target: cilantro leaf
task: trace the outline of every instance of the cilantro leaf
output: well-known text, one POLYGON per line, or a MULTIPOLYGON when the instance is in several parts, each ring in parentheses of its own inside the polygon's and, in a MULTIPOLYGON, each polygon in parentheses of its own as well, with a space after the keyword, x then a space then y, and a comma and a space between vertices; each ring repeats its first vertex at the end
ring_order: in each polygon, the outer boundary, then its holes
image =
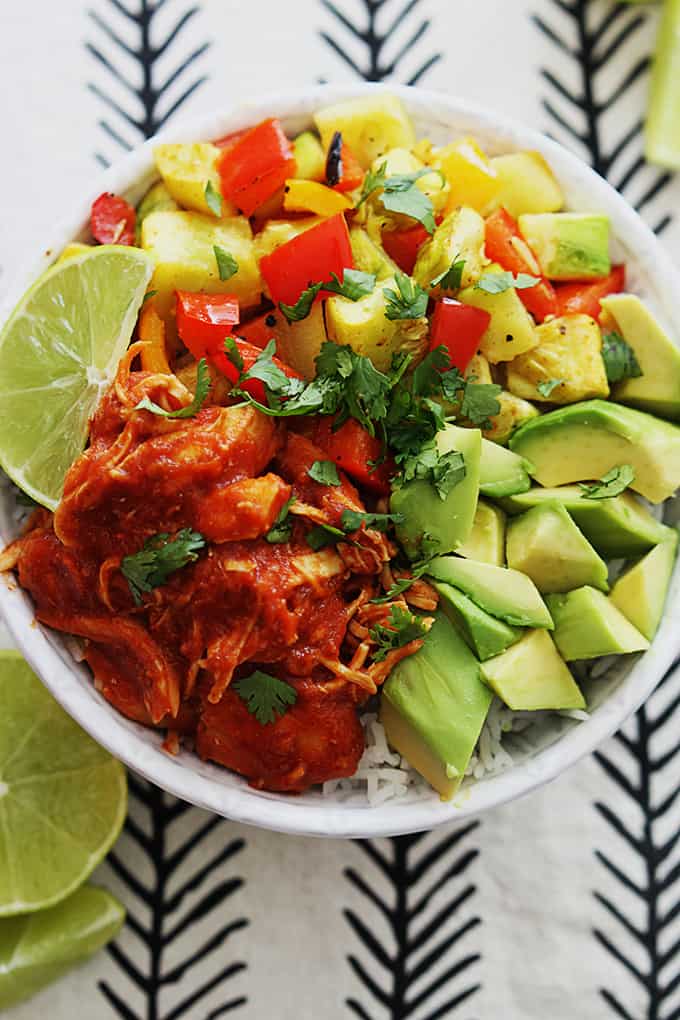
POLYGON ((490 428, 490 420, 501 412, 501 406, 497 398, 502 391, 502 386, 495 384, 482 384, 467 380, 461 405, 461 414, 473 425, 483 428, 490 428))
POLYGON ((142 303, 142 307, 150 300, 157 295, 158 291, 156 290, 151 290, 146 292, 143 298, 142 303))
POLYGON ((539 382, 536 387, 539 394, 547 399, 552 394, 553 390, 563 384, 567 380, 561 379, 550 379, 539 382))
POLYGON ((156 415, 171 419, 183 419, 195 416, 201 409, 211 387, 211 381, 206 359, 202 357, 197 364, 196 387, 193 399, 188 405, 173 411, 168 411, 145 396, 135 407, 135 410, 147 410, 156 415))
POLYGON ((369 170, 366 175, 363 184, 361 194, 356 206, 357 209, 377 190, 384 187, 387 177, 387 162, 383 162, 376 171, 369 170))
POLYGON ((390 602, 401 595, 406 591, 427 572, 431 561, 428 559, 416 565, 410 565, 410 576, 405 576, 395 581, 383 596, 377 597, 370 600, 371 604, 385 604, 390 602))
POLYGON ((306 538, 307 543, 315 552, 330 545, 335 545, 340 541, 346 541, 346 535, 342 530, 326 524, 319 524, 313 528, 307 533, 306 538))
POLYGON ((279 395, 296 394, 304 385, 301 380, 287 376, 285 372, 275 364, 273 359, 276 351, 276 342, 271 339, 248 371, 241 375, 238 383, 239 387, 244 381, 256 379, 263 383, 268 393, 279 395))
POLYGON ((294 305, 290 305, 283 302, 279 302, 279 307, 288 322, 294 322, 301 321, 309 316, 314 303, 323 286, 321 282, 312 284, 302 292, 300 296, 294 305))
POLYGON ((401 648, 413 641, 423 637, 427 632, 427 628, 422 619, 408 610, 395 603, 391 608, 387 623, 377 625, 369 631, 370 638, 377 643, 378 647, 373 653, 373 659, 377 662, 383 661, 391 651, 401 648))
POLYGON ((539 278, 523 273, 515 275, 509 271, 484 273, 475 285, 475 288, 489 294, 500 294, 512 288, 519 290, 533 287, 540 282, 539 278))
POLYGON ((426 314, 429 297, 426 291, 417 284, 412 278, 401 272, 396 272, 395 279, 397 290, 388 287, 383 289, 386 301, 385 317, 389 320, 395 320, 414 319, 422 317, 426 314))
POLYGON ((229 360, 237 368, 240 374, 243 371, 244 365, 242 357, 237 344, 234 338, 230 336, 227 336, 224 341, 224 351, 229 360))
POLYGON ((121 562, 121 571, 127 580, 136 605, 142 605, 142 594, 164 584, 172 574, 198 558, 198 552, 206 546, 206 539, 199 533, 184 527, 172 538, 168 533, 159 533, 148 539, 139 552, 124 557, 121 562))
POLYGON ((276 722, 276 716, 281 717, 287 712, 288 708, 296 703, 297 697, 297 690, 289 684, 260 670, 257 670, 249 676, 234 680, 233 686, 237 693, 246 704, 249 712, 254 715, 261 726, 276 722))
POLYGON ((627 378, 638 378, 643 374, 634 352, 628 343, 616 331, 603 335, 602 348, 602 356, 608 381, 612 384, 627 378))
POLYGON ((444 501, 450 493, 466 476, 466 467, 464 455, 458 451, 453 450, 439 456, 432 470, 432 482, 441 500, 444 501))
POLYGON ((632 466, 628 464, 624 464, 615 467, 608 472, 597 482, 593 484, 580 484, 584 499, 602 499, 617 496, 626 490, 635 478, 635 472, 632 466))
POLYGON ((313 283, 304 290, 294 305, 290 305, 280 302, 279 306, 284 315, 289 322, 295 322, 300 321, 308 317, 318 295, 322 290, 342 296, 354 302, 374 291, 377 276, 352 269, 344 269, 343 274, 342 282, 335 273, 331 273, 332 280, 313 283))
POLYGON ((292 533, 293 524, 293 520, 290 514, 290 509, 296 501, 296 496, 291 496, 282 507, 271 528, 264 537, 266 541, 272 544, 279 544, 289 541, 292 533))
POLYGON ((204 190, 204 194, 207 206, 214 215, 219 218, 222 216, 223 200, 221 193, 213 186, 212 181, 208 181, 204 190))
MULTIPOLYGON (((433 205, 431 199, 413 183, 407 188, 391 188, 391 183, 396 178, 388 178, 380 200, 387 211, 403 215, 415 220, 423 225, 429 234, 433 234, 436 228, 433 205)), ((422 172, 417 176, 423 176, 422 172)))
POLYGON ((236 259, 232 255, 219 245, 214 245, 213 248, 218 269, 219 277, 221 281, 226 281, 239 272, 239 265, 236 259))
POLYGON ((345 533, 351 533, 359 530, 363 523, 367 529, 370 528, 384 532, 393 524, 403 523, 404 517, 402 514, 389 514, 371 513, 349 510, 344 510, 341 516, 341 524, 345 533))
POLYGON ((451 263, 450 267, 430 282, 430 287, 435 288, 439 286, 443 289, 450 290, 456 290, 460 289, 465 265, 465 260, 458 257, 451 263))
POLYGON ((331 461, 322 461, 316 460, 307 471, 310 478, 320 484, 330 486, 339 486, 341 483, 335 463, 331 461))

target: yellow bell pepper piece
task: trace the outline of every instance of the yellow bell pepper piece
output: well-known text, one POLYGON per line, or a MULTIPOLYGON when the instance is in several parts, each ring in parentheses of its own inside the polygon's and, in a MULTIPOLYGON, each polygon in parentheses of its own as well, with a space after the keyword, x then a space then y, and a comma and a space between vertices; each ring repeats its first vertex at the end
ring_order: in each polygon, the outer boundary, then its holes
POLYGON ((450 186, 450 192, 447 213, 462 205, 470 206, 481 213, 495 197, 500 189, 500 182, 496 172, 475 140, 471 138, 464 138, 442 149, 438 154, 440 167, 450 186))
POLYGON ((55 264, 60 264, 69 259, 88 251, 92 246, 84 243, 76 242, 72 242, 67 245, 56 260, 55 264))
POLYGON ((168 360, 166 348, 166 334, 165 323, 156 310, 153 303, 153 299, 149 299, 141 310, 138 329, 138 338, 145 343, 140 355, 142 369, 149 372, 165 374, 171 374, 172 371, 168 360))
POLYGON ((344 195, 322 184, 313 181, 289 179, 286 183, 284 198, 284 210, 291 212, 309 212, 322 217, 329 217, 346 210, 352 208, 352 202, 344 195))

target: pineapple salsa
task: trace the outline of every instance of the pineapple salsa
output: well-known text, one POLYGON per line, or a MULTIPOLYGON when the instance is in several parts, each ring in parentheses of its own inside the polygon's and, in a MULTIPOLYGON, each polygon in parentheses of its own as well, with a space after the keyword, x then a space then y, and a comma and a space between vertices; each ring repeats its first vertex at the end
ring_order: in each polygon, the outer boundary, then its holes
MULTIPOLYGON (((528 151, 489 156, 473 137, 453 138, 443 147, 419 138, 398 99, 378 93, 318 110, 312 128, 291 139, 276 118, 216 141, 156 146, 157 180, 135 210, 121 197, 104 193, 93 205, 91 229, 96 243, 142 248, 154 269, 136 326, 142 371, 175 374, 194 396, 181 416, 196 414, 210 389, 212 402, 243 403, 307 436, 323 454, 308 475, 331 489, 346 479, 358 488, 367 510, 342 527, 317 526, 313 548, 357 548, 354 531, 378 530, 393 544, 382 602, 404 597, 381 628, 386 651, 418 638, 420 648, 396 663, 380 688, 380 717, 390 743, 447 799, 458 790, 495 695, 514 711, 587 709, 570 664, 607 655, 643 652, 660 625, 677 549, 677 534, 651 511, 675 494, 680 479, 680 352, 642 300, 625 291, 625 266, 610 263, 609 219, 598 210, 566 211, 561 186, 540 154, 528 151)), ((274 543, 291 539, 290 499, 265 538, 274 543)), ((83 246, 71 245, 61 259, 82 258, 83 246)), ((145 409, 170 416, 181 413, 145 404, 145 409)))

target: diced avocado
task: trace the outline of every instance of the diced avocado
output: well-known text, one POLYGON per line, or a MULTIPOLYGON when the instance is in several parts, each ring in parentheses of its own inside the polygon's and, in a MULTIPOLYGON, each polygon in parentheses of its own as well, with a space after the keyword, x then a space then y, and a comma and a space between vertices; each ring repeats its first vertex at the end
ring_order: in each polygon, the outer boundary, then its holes
POLYGON ((483 430, 485 437, 498 445, 506 446, 514 432, 523 424, 538 416, 540 412, 536 407, 527 401, 504 390, 496 397, 501 407, 501 411, 490 419, 491 428, 483 430))
POLYGON ((671 535, 672 530, 656 520, 631 493, 625 492, 618 496, 597 500, 587 499, 579 486, 564 486, 553 488, 533 488, 527 492, 502 499, 503 508, 510 514, 521 513, 533 507, 556 501, 564 507, 592 545, 604 559, 626 558, 644 553, 671 535))
POLYGON ((547 595, 547 600, 555 625, 554 639, 562 657, 567 661, 589 659, 611 654, 624 654, 646 650, 650 646, 647 640, 603 593, 588 585, 565 594, 547 595))
MULTIPOLYGON (((423 289, 430 289, 432 281, 449 269, 454 261, 464 261, 461 280, 461 287, 466 288, 476 283, 482 274, 485 233, 484 219, 472 208, 463 206, 450 213, 437 228, 433 236, 420 249, 413 273, 415 279, 423 289)), ((443 288, 439 287, 433 291, 433 296, 437 296, 443 288)))
POLYGON ((176 289, 235 294, 242 307, 252 307, 261 301, 262 281, 254 253, 250 223, 245 217, 234 217, 224 221, 216 221, 198 213, 179 211, 159 211, 148 215, 142 224, 142 246, 154 259, 156 266, 150 287, 157 292, 155 299, 157 310, 167 321, 174 318, 174 294, 176 289), (220 280, 214 247, 219 246, 232 255, 238 264, 238 272, 226 281, 220 280))
POLYGON ((521 233, 536 256, 543 274, 553 280, 578 280, 608 276, 611 269, 609 250, 609 219, 606 215, 581 213, 555 213, 543 212, 536 214, 527 214, 520 216, 518 222, 521 233))
POLYGON ((427 348, 429 326, 426 316, 415 319, 388 319, 385 314, 386 306, 385 289, 398 291, 395 280, 390 278, 381 281, 371 293, 355 301, 333 294, 326 302, 326 324, 329 338, 337 344, 351 346, 357 353, 371 358, 376 368, 384 372, 389 371, 394 353, 406 351, 413 354, 417 361, 427 348))
POLYGON ((375 275, 379 281, 394 278, 398 268, 381 246, 372 239, 364 229, 355 226, 350 229, 350 237, 355 268, 361 271, 375 275))
POLYGON ((614 319, 619 333, 633 350, 642 372, 641 376, 626 379, 614 385, 613 396, 618 401, 671 420, 680 421, 680 351, 661 326, 655 317, 637 296, 630 294, 615 294, 601 299, 601 305, 614 319))
POLYGON ((563 506, 558 502, 542 504, 513 519, 508 525, 506 549, 508 565, 532 578, 541 594, 565 592, 584 585, 591 585, 605 591, 609 590, 607 565, 577 527, 563 506))
POLYGON ((368 169, 376 158, 396 147, 410 149, 415 143, 415 130, 408 114, 400 100, 394 96, 381 92, 377 92, 371 95, 345 100, 317 111, 313 118, 321 136, 322 147, 327 151, 334 133, 340 131, 345 142, 364 169, 368 169))
POLYGON ((148 190, 137 207, 136 214, 136 243, 140 245, 142 223, 150 213, 158 211, 176 211, 180 208, 163 181, 159 181, 148 190))
POLYGON ((87 251, 93 246, 88 244, 77 242, 73 242, 65 246, 56 260, 54 265, 60 264, 75 256, 80 255, 87 251))
MULTIPOLYGON (((479 348, 482 354, 493 364, 509 361, 536 346, 538 342, 538 336, 532 319, 520 299, 516 290, 512 287, 500 293, 490 294, 474 286, 461 290, 457 298, 463 303, 486 310, 492 317, 487 329, 480 340, 479 348)), ((503 272, 500 266, 493 264, 486 269, 490 273, 503 272)))
POLYGON ((506 516, 502 510, 480 499, 478 503, 472 529, 468 538, 456 551, 459 555, 472 560, 489 563, 499 566, 505 565, 506 516))
POLYGON ((305 131, 298 135, 293 141, 293 152, 296 163, 295 179, 310 180, 320 182, 324 181, 326 176, 326 154, 317 136, 312 131, 305 131))
MULTIPOLYGON (((180 143, 155 146, 154 157, 157 168, 170 195, 184 209, 199 212, 211 217, 215 216, 206 199, 206 187, 210 183, 217 194, 221 194, 221 187, 217 164, 221 149, 209 143, 180 143)), ((222 216, 226 217, 235 215, 237 211, 235 205, 222 198, 222 216)))
POLYGON ((495 157, 489 161, 500 182, 500 187, 493 202, 497 206, 503 206, 515 218, 523 214, 560 211, 564 204, 564 198, 560 186, 547 162, 540 153, 532 151, 523 151, 495 157))
POLYGON ((480 469, 480 490, 481 494, 493 499, 524 492, 530 489, 531 481, 528 472, 529 465, 518 455, 496 443, 483 438, 480 469))
POLYGON ((276 338, 277 352, 282 360, 309 381, 316 376, 316 360, 327 337, 322 303, 316 303, 306 318, 290 324, 282 314, 276 316, 277 322, 273 329, 276 338))
POLYGON ((552 319, 537 327, 538 346, 514 359, 507 368, 507 388, 515 395, 525 399, 563 405, 585 399, 609 396, 609 386, 602 356, 602 336, 598 323, 587 315, 575 314, 552 319))
POLYGON ((556 486, 566 483, 600 478, 617 466, 627 464, 633 467, 636 475, 630 486, 653 503, 659 503, 672 496, 680 484, 680 427, 660 420, 642 412, 603 400, 591 400, 555 410, 524 425, 510 440, 510 448, 534 464, 533 476, 544 486, 556 486))
POLYGON ((518 640, 522 633, 522 628, 511 627, 478 607, 474 602, 456 588, 441 582, 434 582, 434 586, 440 597, 440 608, 454 625, 479 660, 483 661, 499 654, 518 640))
POLYGON ((560 656, 550 635, 544 630, 532 630, 506 651, 482 664, 481 671, 483 679, 509 708, 517 711, 584 709, 586 705, 585 699, 565 663, 560 656))
POLYGON ((491 615, 497 617, 514 626, 553 629, 553 622, 545 604, 531 579, 515 570, 450 556, 440 556, 432 560, 428 567, 428 574, 436 580, 447 583, 461 590, 481 608, 491 615))
POLYGON ((610 600, 639 631, 650 641, 654 638, 661 621, 677 553, 678 539, 677 532, 671 532, 671 537, 657 546, 616 581, 611 593, 610 600))
POLYGON ((465 429, 452 425, 448 425, 437 434, 437 446, 441 456, 454 450, 463 454, 466 471, 465 477, 442 500, 433 485, 427 480, 417 479, 406 483, 392 492, 390 503, 392 513, 403 515, 404 521, 396 526, 397 537, 411 559, 419 558, 426 550, 428 554, 452 552, 468 540, 473 526, 479 493, 479 469, 481 453, 481 433, 474 429, 465 429))
POLYGON ((254 251, 258 261, 268 255, 300 234, 322 222, 320 217, 308 216, 289 221, 281 220, 270 220, 265 225, 256 235, 254 239, 254 251))
POLYGON ((479 663, 464 641, 443 613, 438 612, 435 622, 425 639, 423 647, 415 654, 403 659, 392 671, 382 690, 380 717, 390 744, 447 800, 453 797, 460 785, 489 710, 493 694, 480 679, 479 663))

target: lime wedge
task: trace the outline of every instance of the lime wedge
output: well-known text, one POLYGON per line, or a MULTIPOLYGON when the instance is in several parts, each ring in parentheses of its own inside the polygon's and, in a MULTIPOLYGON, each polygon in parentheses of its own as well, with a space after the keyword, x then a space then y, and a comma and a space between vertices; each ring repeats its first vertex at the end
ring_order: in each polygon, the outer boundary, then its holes
POLYGON ((4 649, 0 656, 0 917, 33 911, 51 906, 72 893, 102 860, 120 833, 126 811, 126 779, 123 767, 88 736, 61 709, 18 653, 4 649))
POLYGON ((124 909, 110 894, 99 888, 84 886, 58 905, 37 913, 0 920, 0 1010, 10 1007, 32 996, 73 967, 93 955, 117 934, 124 920, 124 909))
POLYGON ((52 510, 61 498, 66 471, 85 446, 89 420, 102 393, 114 377, 119 362, 128 345, 154 265, 142 250, 124 246, 97 246, 52 267, 27 291, 0 332, 0 463, 12 480, 35 500, 52 510))

